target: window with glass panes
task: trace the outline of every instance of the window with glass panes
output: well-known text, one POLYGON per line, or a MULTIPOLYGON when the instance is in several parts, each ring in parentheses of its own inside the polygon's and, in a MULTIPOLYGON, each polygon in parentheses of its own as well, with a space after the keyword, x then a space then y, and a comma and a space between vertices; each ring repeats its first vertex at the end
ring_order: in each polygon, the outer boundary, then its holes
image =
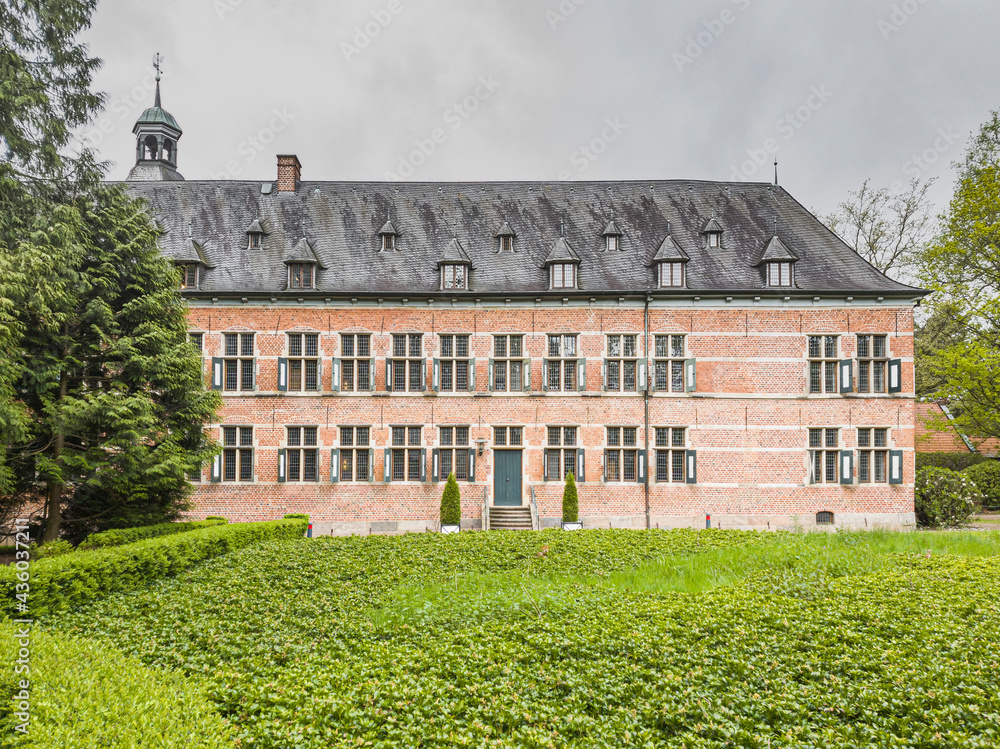
POLYGON ((677 334, 669 335, 656 335, 654 339, 655 358, 654 363, 654 390, 662 392, 685 392, 684 379, 685 336, 677 334))
POLYGON ((551 289, 572 289, 576 287, 576 263, 553 263, 551 266, 551 289))
POLYGON ((446 334, 440 336, 440 391, 469 391, 469 370, 470 366, 469 353, 469 335, 446 334))
POLYGON ((387 381, 387 389, 399 392, 408 391, 419 391, 424 389, 425 365, 422 352, 422 334, 393 334, 392 339, 392 358, 388 360, 387 365, 388 374, 387 381))
POLYGON ((808 336, 809 380, 809 393, 838 393, 837 371, 838 365, 838 337, 834 335, 808 336))
POLYGON ((439 439, 440 447, 439 451, 440 469, 439 477, 442 482, 446 480, 453 471, 457 480, 469 480, 469 426, 451 426, 449 427, 439 427, 439 439))
POLYGON ((292 482, 299 481, 314 482, 318 480, 317 426, 290 426, 285 429, 287 433, 286 462, 286 481, 292 482))
POLYGON ((839 428, 809 428, 810 472, 811 483, 838 483, 838 478, 839 428))
POLYGON ((656 427, 655 436, 656 481, 663 483, 684 483, 686 479, 685 472, 685 449, 686 427, 656 427))
POLYGON ((888 445, 888 428, 871 427, 857 429, 858 442, 858 480, 862 483, 887 483, 888 445))
POLYGON ((341 426, 339 430, 339 441, 340 481, 370 481, 371 475, 370 426, 341 426))
POLYGON ((637 427, 608 426, 606 430, 605 473, 605 481, 636 481, 638 476, 637 427))
POLYGON ((671 262, 661 262, 658 264, 659 268, 659 285, 661 288, 680 287, 684 286, 684 262, 669 261, 671 262))
POLYGON ((227 391, 254 391, 254 371, 255 367, 254 354, 254 333, 224 333, 224 368, 223 389, 227 391))
POLYGON ((187 289, 189 290, 198 288, 198 264, 184 264, 179 266, 181 273, 180 289, 187 289))
POLYGON ((770 262, 767 264, 768 282, 768 286, 773 287, 790 287, 792 284, 792 262, 779 261, 781 262, 770 262))
POLYGON ((547 390, 558 390, 570 391, 577 390, 577 335, 548 335, 548 357, 545 361, 547 373, 547 390))
POLYGON ((314 288, 314 276, 315 276, 313 264, 309 263, 296 263, 289 265, 289 285, 291 289, 310 289, 314 288))
POLYGON ((342 391, 368 391, 372 389, 372 379, 371 334, 346 333, 341 336, 340 387, 342 391))
POLYGON ((519 334, 494 335, 492 367, 492 390, 501 392, 508 391, 514 392, 524 390, 526 382, 525 373, 528 364, 524 356, 524 336, 519 334))
POLYGON ((400 427, 392 427, 392 443, 393 449, 391 450, 392 470, 391 477, 393 481, 421 481, 421 426, 400 427))
POLYGON ((494 446, 499 447, 519 447, 523 445, 523 427, 519 426, 495 426, 493 431, 494 437, 494 446))
POLYGON ((222 426, 223 443, 222 480, 229 482, 248 482, 253 480, 254 472, 253 427, 248 426, 222 426))
POLYGON ((442 265, 442 288, 446 290, 464 290, 468 288, 468 271, 467 266, 459 264, 453 265, 442 265))
POLYGON ((189 341, 199 352, 203 352, 203 340, 204 334, 200 332, 195 333, 188 333, 189 341))
POLYGON ((319 389, 318 333, 289 333, 288 338, 288 391, 315 391, 319 389))
POLYGON ((607 358, 605 362, 606 370, 606 390, 633 392, 637 390, 638 370, 637 335, 625 334, 610 334, 606 336, 607 342, 607 358))
POLYGON ((550 480, 563 481, 569 472, 576 472, 577 438, 577 426, 548 426, 547 431, 547 448, 544 452, 545 466, 545 479, 550 480))
POLYGON ((858 392, 886 393, 886 373, 888 365, 888 354, 886 348, 887 335, 857 334, 858 380, 858 392))

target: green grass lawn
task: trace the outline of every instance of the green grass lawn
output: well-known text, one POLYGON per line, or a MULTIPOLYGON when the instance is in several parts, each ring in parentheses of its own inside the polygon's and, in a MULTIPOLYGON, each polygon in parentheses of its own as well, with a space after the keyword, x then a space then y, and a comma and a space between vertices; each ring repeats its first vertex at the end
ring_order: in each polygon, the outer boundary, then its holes
POLYGON ((323 539, 261 544, 214 559, 145 591, 97 600, 82 611, 44 623, 60 633, 95 639, 149 666, 181 671, 233 726, 239 747, 773 747, 868 746, 905 747, 993 747, 1000 743, 1000 606, 996 592, 1000 568, 1000 533, 757 534, 734 531, 554 531, 323 539))

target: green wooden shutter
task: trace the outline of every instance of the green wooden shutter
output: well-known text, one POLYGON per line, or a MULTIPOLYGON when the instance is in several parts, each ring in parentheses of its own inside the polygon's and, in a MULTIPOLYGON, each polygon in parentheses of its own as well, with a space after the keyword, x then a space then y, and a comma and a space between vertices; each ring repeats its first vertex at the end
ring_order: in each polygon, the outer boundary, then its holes
POLYGON ((608 389, 608 362, 605 358, 602 362, 602 389, 607 392, 608 389))
POLYGON ((374 482, 374 449, 368 449, 368 480, 370 483, 374 482))
POLYGON ((434 358, 432 364, 432 390, 439 393, 441 386, 441 364, 440 359, 434 358))
POLYGON ((549 463, 549 454, 551 452, 547 449, 543 449, 543 481, 548 481, 549 479, 548 469, 549 463))
POLYGON ((223 358, 213 357, 212 360, 212 390, 221 390, 223 386, 223 358))
POLYGON ((645 392, 647 389, 647 368, 648 364, 646 359, 638 359, 636 362, 637 371, 638 389, 639 392, 645 392))
POLYGON ((494 370, 495 364, 494 359, 490 358, 488 361, 488 373, 487 390, 492 392, 494 389, 494 370))
POLYGON ((468 389, 470 392, 476 390, 476 362, 475 358, 469 358, 468 389))
POLYGON ((693 358, 684 361, 685 383, 685 392, 693 392, 697 390, 696 373, 696 360, 693 358))
POLYGON ((696 456, 696 450, 685 450, 685 482, 689 484, 693 484, 697 483, 696 456))
POLYGON ((341 360, 335 357, 332 361, 331 386, 331 390, 335 392, 340 391, 341 385, 341 360))
POLYGON ((387 448, 384 451, 384 483, 390 483, 392 479, 392 470, 391 449, 387 448))
POLYGON ((853 370, 852 368, 853 360, 849 359, 839 361, 839 380, 840 382, 839 391, 843 393, 853 392, 853 370))
POLYGON ((637 455, 638 464, 637 479, 637 483, 645 483, 647 473, 648 453, 644 450, 638 450, 637 455))
POLYGON ((420 391, 427 391, 427 380, 426 373, 427 375, 426 359, 422 359, 420 367, 420 391))
POLYGON ((323 390, 322 365, 322 358, 320 357, 316 359, 317 367, 317 377, 316 390, 320 392, 324 391, 323 390))
POLYGON ((577 361, 577 391, 586 391, 586 359, 582 358, 577 361))
POLYGON ((522 391, 527 392, 531 391, 531 358, 522 359, 522 391))
POLYGON ((385 390, 390 392, 393 390, 392 371, 392 360, 387 358, 385 361, 385 390))
POLYGON ((331 449, 330 454, 330 482, 335 483, 339 481, 340 474, 339 473, 339 449, 331 449))
POLYGON ((901 373, 901 359, 891 359, 888 363, 888 393, 895 393, 901 392, 902 388, 901 373))
POLYGON ((889 484, 903 484, 903 450, 889 450, 889 484))
POLYGON ((286 449, 278 449, 278 482, 286 482, 286 449))
POLYGON ((542 391, 548 391, 549 387, 549 378, 548 374, 549 362, 547 359, 542 359, 542 379, 543 377, 542 386, 542 391))
POLYGON ((420 482, 427 482, 427 449, 420 449, 420 457, 421 465, 420 482))
POLYGON ((221 481, 222 455, 220 454, 214 457, 211 464, 211 470, 210 481, 213 483, 217 483, 221 481))
POLYGON ((583 483, 585 480, 585 452, 583 448, 576 450, 576 461, 577 469, 576 478, 579 483, 583 483))
POLYGON ((440 449, 432 449, 432 482, 436 483, 440 481, 440 449))
POLYGON ((476 452, 475 448, 468 448, 468 482, 473 483, 475 479, 476 452))
POLYGON ((369 391, 376 391, 376 384, 375 369, 376 367, 374 358, 369 358, 369 391))
POLYGON ((854 454, 852 450, 841 450, 839 453, 840 479, 840 484, 853 484, 854 474, 853 466, 854 454))

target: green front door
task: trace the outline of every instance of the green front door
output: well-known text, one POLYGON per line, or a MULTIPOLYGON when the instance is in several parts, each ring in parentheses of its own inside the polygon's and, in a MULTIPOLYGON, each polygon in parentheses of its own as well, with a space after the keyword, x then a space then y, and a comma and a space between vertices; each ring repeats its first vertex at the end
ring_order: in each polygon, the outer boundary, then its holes
POLYGON ((518 506, 522 505, 521 488, 521 466, 522 452, 518 450, 495 450, 494 455, 496 468, 494 490, 494 506, 518 506))

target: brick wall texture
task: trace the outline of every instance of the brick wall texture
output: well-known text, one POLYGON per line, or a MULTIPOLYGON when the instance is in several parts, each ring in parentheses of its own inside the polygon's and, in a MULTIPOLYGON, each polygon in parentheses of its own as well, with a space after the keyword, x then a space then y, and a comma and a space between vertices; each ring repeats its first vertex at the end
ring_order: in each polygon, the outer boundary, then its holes
POLYGON ((225 332, 254 332, 254 391, 222 391, 226 402, 212 434, 221 441, 221 425, 253 426, 253 481, 214 481, 208 465, 197 483, 193 516, 222 515, 236 521, 270 519, 288 512, 307 512, 316 524, 353 528, 435 528, 443 482, 432 482, 432 466, 426 466, 427 481, 384 482, 383 460, 393 426, 421 426, 421 444, 430 463, 443 426, 469 426, 470 447, 482 446, 473 481, 461 481, 465 525, 477 524, 484 496, 494 497, 495 425, 522 426, 522 502, 527 503, 534 489, 540 517, 559 517, 563 482, 554 476, 546 481, 543 465, 549 426, 577 426, 577 447, 584 455, 579 491, 580 514, 592 525, 622 524, 640 528, 649 523, 703 523, 705 515, 744 519, 741 524, 762 525, 771 518, 799 518, 808 526, 820 511, 834 512, 834 517, 912 518, 914 429, 912 308, 908 306, 728 308, 649 308, 649 337, 645 337, 643 305, 573 305, 502 308, 431 305, 261 306, 192 305, 190 328, 203 333, 207 383, 211 384, 212 358, 223 358, 225 332), (637 359, 655 359, 655 335, 684 335, 684 360, 695 359, 697 388, 689 392, 610 392, 604 389, 604 362, 611 334, 637 335, 637 359), (885 357, 902 361, 900 393, 809 393, 808 336, 838 336, 836 360, 850 360, 857 385, 857 334, 886 335, 885 357), (289 356, 289 333, 318 333, 321 382, 316 392, 280 392, 277 385, 279 358, 289 356), (543 360, 547 358, 548 334, 576 334, 578 356, 586 359, 586 389, 563 393, 543 389, 543 360), (331 450, 340 448, 338 426, 370 426, 375 481, 330 481, 331 450), (531 360, 531 389, 513 393, 489 391, 489 367, 497 334, 523 335, 525 359, 531 360), (887 449, 903 451, 903 483, 860 482, 857 428, 865 427, 887 428, 887 449), (421 333, 421 358, 428 389, 414 392, 385 392, 385 359, 391 356, 392 334, 421 333), (318 427, 318 482, 278 482, 278 450, 285 448, 289 424, 318 427), (606 481, 607 426, 637 427, 636 451, 647 452, 651 463, 648 488, 640 481, 606 481), (809 428, 838 429, 836 450, 854 450, 854 476, 851 484, 810 482, 809 428), (334 390, 335 360, 343 358, 341 333, 370 333, 375 390, 361 393, 334 390), (468 335, 475 372, 475 392, 435 392, 435 359, 441 358, 440 335, 468 335), (656 481, 655 427, 684 427, 683 447, 696 455, 696 482, 656 481))

